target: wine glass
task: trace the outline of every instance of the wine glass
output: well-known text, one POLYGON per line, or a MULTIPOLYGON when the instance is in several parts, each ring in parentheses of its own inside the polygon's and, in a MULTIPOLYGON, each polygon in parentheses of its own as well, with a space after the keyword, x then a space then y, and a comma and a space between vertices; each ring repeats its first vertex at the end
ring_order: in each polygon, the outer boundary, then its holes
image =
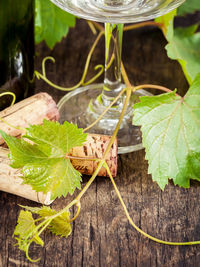
MULTIPOLYGON (((65 95, 58 104, 62 122, 66 120, 74 122, 80 127, 85 128, 98 118, 101 113, 110 105, 115 97, 122 91, 124 86, 121 82, 121 56, 123 27, 123 23, 138 22, 152 19, 168 12, 179 6, 184 0, 50 0, 62 9, 79 17, 86 19, 105 23, 105 61, 104 84, 94 84, 79 88, 65 95)), ((132 125, 132 107, 134 103, 138 101, 138 96, 143 95, 151 95, 143 90, 138 90, 131 98, 125 115, 117 136, 119 145, 118 150, 119 153, 125 153, 135 151, 142 148, 141 135, 139 127, 132 125)), ((125 97, 122 95, 114 105, 95 126, 88 130, 93 133, 105 134, 112 135, 120 115, 125 97)))

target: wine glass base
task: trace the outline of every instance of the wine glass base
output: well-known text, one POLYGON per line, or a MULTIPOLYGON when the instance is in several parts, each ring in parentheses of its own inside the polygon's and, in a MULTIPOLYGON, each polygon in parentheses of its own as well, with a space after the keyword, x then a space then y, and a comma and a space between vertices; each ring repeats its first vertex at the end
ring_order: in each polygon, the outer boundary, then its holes
MULTIPOLYGON (((60 113, 60 122, 62 123, 65 121, 76 123, 80 128, 86 128, 98 118, 100 114, 104 111, 106 107, 102 105, 101 98, 103 84, 94 84, 79 88, 67 94, 60 100, 58 104, 58 108, 60 113)), ((139 96, 152 95, 144 90, 138 90, 132 97, 123 120, 117 136, 118 140, 118 154, 127 153, 139 150, 143 148, 142 143, 142 138, 140 130, 140 127, 132 125, 132 116, 133 110, 132 108, 133 104, 139 101, 139 96)), ((117 124, 121 111, 123 105, 120 104, 118 105, 115 104, 104 116, 97 124, 88 130, 88 132, 92 133, 108 135, 112 135, 117 124)), ((119 103, 123 103, 123 98, 121 98, 119 103)))

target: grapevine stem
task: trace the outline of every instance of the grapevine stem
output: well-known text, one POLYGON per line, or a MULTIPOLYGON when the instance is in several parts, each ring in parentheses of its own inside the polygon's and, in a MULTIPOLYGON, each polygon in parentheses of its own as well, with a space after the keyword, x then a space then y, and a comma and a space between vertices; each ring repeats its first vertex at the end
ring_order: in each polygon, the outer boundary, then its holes
POLYGON ((75 220, 77 220, 75 219, 79 216, 81 208, 81 205, 80 201, 76 204, 77 208, 77 211, 75 216, 71 219, 70 219, 69 223, 73 222, 75 220))
MULTIPOLYGON (((155 22, 153 21, 147 21, 149 22, 145 22, 133 24, 126 26, 125 26, 123 30, 125 31, 132 30, 134 29, 143 27, 148 26, 155 26, 160 27, 163 31, 164 25, 165 24, 155 22)), ((92 22, 95 27, 100 31, 103 31, 104 29, 100 24, 96 22, 92 22)))
POLYGON ((86 128, 82 131, 85 132, 87 131, 99 122, 108 111, 118 100, 126 90, 126 88, 124 88, 118 95, 110 104, 103 112, 98 118, 97 120, 96 120, 86 128))
POLYGON ((70 202, 67 206, 54 215, 50 216, 49 219, 53 219, 57 217, 58 216, 59 216, 66 211, 68 211, 72 206, 76 205, 79 201, 77 201, 76 197, 74 200, 70 202))
POLYGON ((28 240, 28 238, 30 238, 34 236, 34 234, 37 234, 39 236, 46 227, 42 227, 45 226, 49 220, 51 221, 52 220, 51 217, 53 216, 49 217, 41 222, 42 223, 39 223, 33 231, 34 232, 30 232, 26 239, 28 240), (41 229, 38 233, 37 231, 41 228, 41 226, 43 230, 41 232, 41 229))
POLYGON ((104 154, 103 158, 99 163, 95 171, 92 176, 89 180, 85 186, 76 198, 74 198, 78 201, 76 202, 80 201, 80 200, 92 183, 95 179, 103 165, 104 165, 105 161, 105 159, 111 148, 113 144, 118 132, 122 121, 128 105, 131 94, 131 88, 126 88, 126 97, 120 117, 113 134, 109 142, 104 154))
MULTIPOLYGON (((70 203, 66 206, 66 207, 55 214, 51 216, 50 216, 46 219, 45 219, 40 223, 39 223, 33 231, 34 232, 29 233, 29 234, 26 239, 27 241, 28 239, 28 238, 32 237, 26 251, 26 255, 29 260, 33 262, 36 262, 40 259, 34 260, 33 260, 29 257, 28 253, 29 247, 31 243, 33 240, 35 234, 38 234, 36 235, 40 236, 42 232, 46 229, 53 219, 54 219, 59 216, 66 211, 68 211, 73 205, 77 205, 78 206, 78 210, 76 216, 73 218, 76 219, 74 218, 79 216, 78 215, 80 211, 80 203, 75 199, 70 203)), ((37 219, 36 221, 38 221, 37 219)))
POLYGON ((84 188, 81 191, 75 199, 78 202, 80 202, 80 200, 85 193, 93 182, 98 174, 103 165, 105 161, 105 160, 102 159, 99 163, 97 167, 92 176, 86 184, 84 188))
POLYGON ((55 59, 53 57, 49 56, 47 57, 45 57, 42 62, 42 73, 45 78, 46 76, 46 67, 45 69, 46 62, 47 60, 51 60, 54 64, 55 63, 55 59))
POLYGON ((87 20, 87 23, 91 30, 94 35, 98 34, 97 33, 96 29, 93 23, 92 22, 87 20))
POLYGON ((26 251, 25 251, 27 259, 31 262, 34 263, 35 262, 37 262, 41 259, 39 258, 35 260, 31 259, 28 253, 29 251, 29 249, 30 243, 27 247, 26 251))
POLYGON ((127 87, 128 88, 132 89, 133 87, 128 78, 126 71, 124 67, 123 62, 121 62, 121 66, 122 76, 127 87))
MULTIPOLYGON (((51 219, 47 219, 45 220, 41 223, 36 228, 34 232, 32 233, 33 238, 34 237, 35 232, 37 232, 37 231, 36 229, 38 229, 42 227, 42 228, 37 234, 39 237, 41 233, 47 228, 51 221, 51 219)), ((30 243, 27 247, 26 252, 26 257, 27 257, 29 261, 33 262, 37 262, 41 259, 39 258, 35 260, 31 259, 28 253, 29 251, 29 247, 31 243, 30 241, 30 243)), ((32 237, 32 241, 33 239, 32 237)))
MULTIPOLYGON (((38 235, 39 237, 41 233, 47 228, 50 223, 51 223, 52 219, 46 219, 45 222, 44 226, 42 228, 38 233, 38 235)), ((41 227, 41 226, 40 225, 40 227, 41 227)))
POLYGON ((26 129, 19 126, 15 126, 10 124, 4 120, 4 119, 0 117, 0 121, 1 121, 10 127, 14 128, 21 131, 26 132, 26 129))
POLYGON ((131 25, 129 25, 124 27, 124 31, 132 30, 135 29, 147 26, 156 26, 161 28, 162 29, 164 25, 162 23, 158 23, 153 21, 150 21, 146 22, 138 23, 131 25))
POLYGON ((97 22, 93 21, 92 24, 100 31, 104 31, 104 27, 100 24, 97 22))
POLYGON ((71 91, 77 88, 82 85, 87 85, 93 82, 103 73, 104 69, 105 68, 101 65, 97 65, 95 68, 95 70, 100 69, 100 71, 92 78, 88 81, 89 82, 84 83, 88 70, 90 61, 94 50, 98 43, 100 39, 104 33, 102 30, 98 35, 89 52, 85 65, 83 74, 81 79, 79 83, 73 87, 67 88, 60 86, 57 85, 53 83, 46 77, 45 66, 46 60, 50 60, 54 63, 55 63, 55 59, 51 57, 45 57, 42 63, 42 74, 41 74, 37 71, 35 71, 35 75, 37 78, 38 79, 43 79, 46 83, 55 88, 62 91, 71 91))
MULTIPOLYGON (((0 96, 1 97, 6 95, 10 95, 14 98, 13 99, 10 106, 14 105, 16 100, 16 95, 12 92, 3 92, 5 93, 1 93, 0 96)), ((0 121, 1 121, 10 127, 14 128, 18 130, 26 131, 25 128, 20 127, 18 126, 14 126, 5 121, 4 119, 0 117, 0 121)))
POLYGON ((101 159, 90 157, 82 157, 67 155, 66 153, 65 158, 72 159, 81 160, 85 160, 98 161, 101 159))
POLYGON ((51 216, 50 216, 42 222, 39 224, 37 226, 32 233, 31 232, 27 238, 32 235, 32 236, 36 233, 39 235, 43 232, 52 220, 59 216, 66 211, 67 211, 73 206, 78 204, 78 202, 75 198, 74 200, 70 202, 67 206, 55 214, 51 216), (42 229, 37 233, 37 232, 42 226, 42 229))
POLYGON ((88 81, 86 82, 84 82, 84 78, 81 85, 84 86, 86 86, 94 82, 97 78, 101 76, 101 75, 104 71, 104 66, 102 65, 96 65, 94 69, 95 70, 100 69, 100 71, 93 77, 88 81))
POLYGON ((125 213, 128 220, 133 227, 140 233, 146 237, 158 243, 164 244, 167 245, 195 245, 200 244, 200 241, 196 241, 182 242, 171 242, 162 240, 154 237, 146 233, 134 224, 133 220, 131 218, 124 202, 119 191, 113 178, 109 168, 106 162, 104 165, 107 171, 111 181, 113 185, 117 195, 120 201, 125 213))
MULTIPOLYGON (((133 92, 138 91, 136 90, 145 89, 143 88, 148 89, 155 89, 167 92, 169 92, 167 93, 174 92, 168 88, 162 86, 149 84, 144 84, 142 85, 136 86, 133 88, 133 92)), ((180 96, 177 94, 176 92, 176 96, 180 96)))
POLYGON ((104 32, 100 32, 97 37, 95 41, 92 46, 92 47, 89 52, 86 62, 85 67, 81 81, 82 82, 84 82, 88 69, 91 58, 94 50, 102 36, 103 36, 104 32))

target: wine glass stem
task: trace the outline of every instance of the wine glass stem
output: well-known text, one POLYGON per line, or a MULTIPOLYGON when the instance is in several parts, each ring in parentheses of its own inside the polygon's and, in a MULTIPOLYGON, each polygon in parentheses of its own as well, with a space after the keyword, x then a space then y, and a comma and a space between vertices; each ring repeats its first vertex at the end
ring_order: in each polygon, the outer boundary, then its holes
POLYGON ((116 97, 122 89, 121 78, 121 56, 122 46, 123 28, 123 24, 117 24, 105 23, 105 65, 104 88, 102 94, 102 100, 106 106, 107 105, 116 97))

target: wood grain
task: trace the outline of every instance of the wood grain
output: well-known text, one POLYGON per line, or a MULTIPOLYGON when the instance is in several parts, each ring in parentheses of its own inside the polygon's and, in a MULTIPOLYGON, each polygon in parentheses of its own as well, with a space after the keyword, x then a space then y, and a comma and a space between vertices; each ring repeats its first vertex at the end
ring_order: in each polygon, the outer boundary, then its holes
MULTIPOLYGON (((35 264, 29 263, 26 259, 24 253, 19 251, 13 244, 12 234, 16 223, 19 210, 18 204, 29 205, 34 205, 34 203, 16 196, 0 192, 0 201, 1 214, 0 221, 0 266, 16 266, 75 267, 79 266, 90 267, 133 267, 152 267, 156 266, 172 267, 198 267, 200 260, 200 246, 177 247, 161 245, 147 239, 136 232, 130 225, 124 215, 123 211, 109 179, 98 177, 89 189, 87 194, 83 198, 81 203, 82 207, 80 215, 73 224, 71 236, 67 239, 56 237, 48 232, 44 234, 45 248, 32 247, 30 255, 36 257, 41 256, 41 261, 35 264)), ((162 239, 173 241, 184 241, 200 239, 200 207, 199 202, 200 188, 199 183, 193 182, 190 189, 182 189, 174 186, 170 182, 163 193, 152 180, 151 176, 147 174, 147 163, 144 159, 145 155, 144 150, 124 155, 118 157, 119 162, 118 173, 116 180, 117 185, 135 223, 145 231, 162 239)), ((136 84, 147 83, 154 83, 164 85, 172 89, 176 87, 182 95, 187 88, 187 84, 178 63, 167 58, 164 48, 166 43, 160 31, 154 28, 145 28, 132 32, 126 32, 124 36, 123 59, 131 81, 136 84)), ((49 78, 60 85, 74 85, 81 76, 86 55, 94 37, 85 22, 80 20, 75 29, 71 31, 67 38, 57 45, 51 53, 43 43, 37 49, 40 56, 36 60, 36 70, 40 68, 41 61, 44 56, 50 54, 56 58, 56 65, 48 64, 47 73, 49 78)), ((57 101, 64 93, 55 91, 41 81, 37 83, 36 93, 42 89, 52 94, 57 101)), ((98 47, 92 60, 93 66, 103 61, 103 40, 98 47)), ((53 203, 53 208, 59 209, 68 203, 72 197, 68 196, 67 198, 58 200, 53 203)), ((83 186, 89 178, 83 177, 83 186)), ((92 67, 88 76, 93 72, 92 67)))

